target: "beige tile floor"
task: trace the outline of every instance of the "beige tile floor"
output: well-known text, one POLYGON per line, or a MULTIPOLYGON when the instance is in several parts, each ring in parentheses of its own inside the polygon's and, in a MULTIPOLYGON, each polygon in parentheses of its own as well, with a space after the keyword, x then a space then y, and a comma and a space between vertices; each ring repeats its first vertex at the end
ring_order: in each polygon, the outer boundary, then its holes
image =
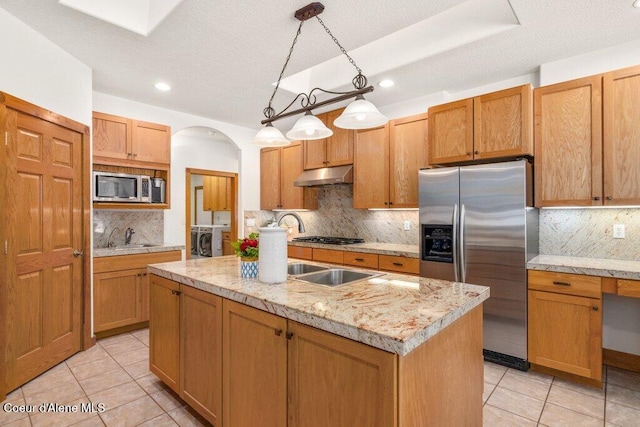
MULTIPOLYGON (((148 369, 148 329, 102 339, 91 349, 76 355, 11 393, 0 406, 0 425, 5 426, 171 426, 200 426, 208 423, 187 407, 178 396, 163 385, 148 369), (36 409, 42 402, 53 402, 61 405, 104 404, 105 412, 41 413, 36 409), (3 410, 6 404, 35 406, 34 412, 7 412, 3 410)), ((605 386, 600 390, 579 385, 557 378, 530 371, 526 373, 485 362, 484 426, 640 426, 640 374, 609 367, 605 371, 605 386)))

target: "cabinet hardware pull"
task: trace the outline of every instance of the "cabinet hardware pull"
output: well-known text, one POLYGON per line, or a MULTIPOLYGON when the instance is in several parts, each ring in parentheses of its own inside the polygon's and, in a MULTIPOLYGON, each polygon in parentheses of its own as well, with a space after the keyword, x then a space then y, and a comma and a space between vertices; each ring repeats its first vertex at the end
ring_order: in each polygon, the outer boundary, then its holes
POLYGON ((598 311, 599 310, 597 306, 592 306, 592 310, 594 311, 598 311))
POLYGON ((403 263, 399 262, 393 262, 393 265, 398 266, 403 266, 403 263))
POLYGON ((277 336, 281 336, 281 335, 283 331, 282 329, 276 329, 275 331, 275 335, 277 336))
POLYGON ((466 155, 469 156, 473 153, 470 152, 467 152, 466 155))
POLYGON ((177 295, 177 296, 181 294, 181 291, 171 290, 173 291, 171 291, 173 295, 177 295))
POLYGON ((286 333, 286 337, 289 341, 292 338, 294 334, 292 333, 294 332, 288 332, 286 333))
POLYGON ((600 197, 599 196, 595 196, 594 199, 595 201, 599 201, 600 199, 600 197))
POLYGON ((474 150, 474 154, 478 155, 479 153, 480 152, 476 150, 475 152, 474 150))
POLYGON ((362 258, 355 258, 355 261, 363 262, 365 260, 362 258))
POLYGON ((606 200, 612 200, 613 199, 612 196, 606 196, 606 200))
POLYGON ((562 286, 571 286, 571 284, 567 282, 553 281, 554 286, 555 285, 562 286))

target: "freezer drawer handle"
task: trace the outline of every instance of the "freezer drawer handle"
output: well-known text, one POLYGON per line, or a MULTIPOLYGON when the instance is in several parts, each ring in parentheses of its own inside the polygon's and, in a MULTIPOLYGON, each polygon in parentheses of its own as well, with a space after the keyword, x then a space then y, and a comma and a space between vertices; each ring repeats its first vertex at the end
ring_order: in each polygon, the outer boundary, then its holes
POLYGON ((571 286, 571 284, 567 282, 553 281, 554 286, 555 285, 562 286, 571 286))

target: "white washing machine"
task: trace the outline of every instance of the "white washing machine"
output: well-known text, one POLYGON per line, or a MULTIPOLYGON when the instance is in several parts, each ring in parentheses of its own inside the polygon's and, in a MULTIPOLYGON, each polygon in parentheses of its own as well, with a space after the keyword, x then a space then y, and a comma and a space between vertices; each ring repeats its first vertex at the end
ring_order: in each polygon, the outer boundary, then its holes
POLYGON ((193 228, 197 228, 197 257, 215 257, 223 255, 222 244, 222 232, 231 230, 228 226, 212 225, 200 225, 192 227, 192 237, 193 235, 193 228))

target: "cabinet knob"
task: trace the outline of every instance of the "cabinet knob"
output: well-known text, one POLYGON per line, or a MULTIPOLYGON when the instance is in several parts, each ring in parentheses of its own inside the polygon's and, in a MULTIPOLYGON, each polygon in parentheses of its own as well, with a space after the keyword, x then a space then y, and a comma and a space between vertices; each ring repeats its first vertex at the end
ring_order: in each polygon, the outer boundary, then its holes
POLYGON ((469 156, 473 154, 471 152, 467 152, 466 155, 469 156))
POLYGON ((599 201, 600 199, 600 197, 599 196, 595 196, 593 199, 596 201, 599 201))
POLYGON ((292 333, 294 332, 288 332, 286 333, 286 337, 289 341, 292 338, 294 334, 292 333))
POLYGON ((179 296, 181 293, 181 291, 173 290, 171 291, 173 295, 179 296))
POLYGON ((480 152, 476 150, 475 152, 474 150, 474 154, 478 155, 479 153, 480 152))
POLYGON ((611 196, 606 196, 606 200, 613 200, 613 197, 611 196))
POLYGON ((592 311, 599 311, 599 308, 596 306, 592 306, 592 311))
POLYGON ((275 335, 277 336, 281 336, 283 331, 282 329, 276 329, 275 331, 275 335))

